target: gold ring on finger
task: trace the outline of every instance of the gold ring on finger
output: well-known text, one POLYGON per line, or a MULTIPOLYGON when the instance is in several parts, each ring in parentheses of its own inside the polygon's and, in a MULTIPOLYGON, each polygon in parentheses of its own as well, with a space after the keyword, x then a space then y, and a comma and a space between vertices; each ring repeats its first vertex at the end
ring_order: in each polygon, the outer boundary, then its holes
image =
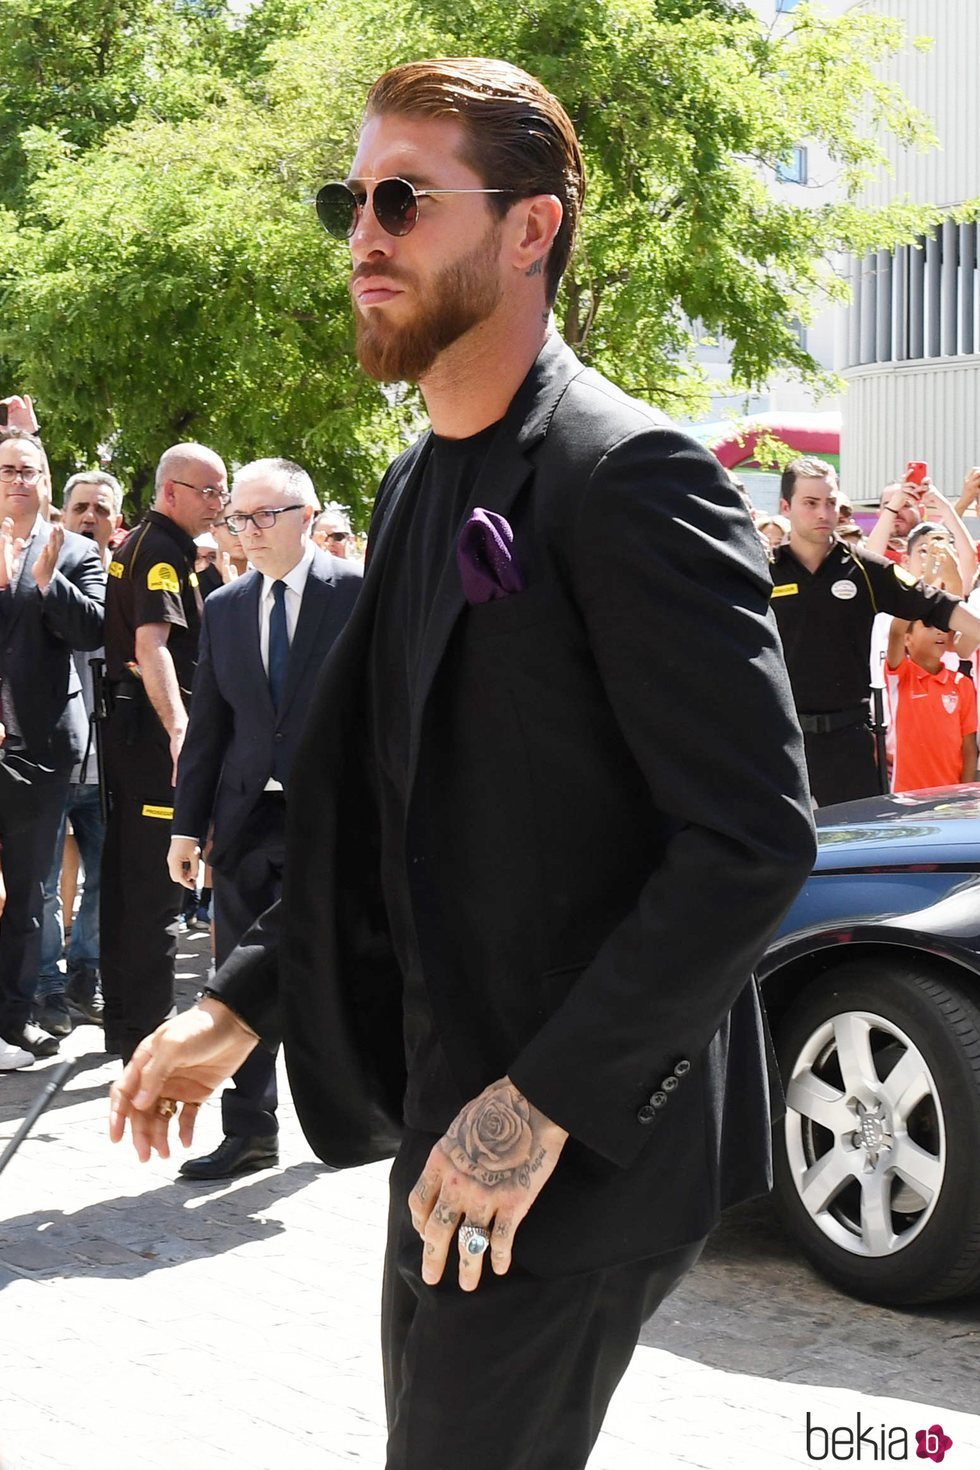
POLYGON ((178 1110, 178 1104, 176 1100, 162 1097, 157 1101, 155 1110, 157 1115, 162 1118, 168 1118, 174 1116, 178 1110))

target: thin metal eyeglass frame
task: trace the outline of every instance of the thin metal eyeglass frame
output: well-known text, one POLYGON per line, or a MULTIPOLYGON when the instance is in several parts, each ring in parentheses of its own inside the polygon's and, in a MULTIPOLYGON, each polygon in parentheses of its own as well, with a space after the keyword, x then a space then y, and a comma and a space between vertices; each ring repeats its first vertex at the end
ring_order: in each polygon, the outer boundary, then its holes
POLYGON ((193 490, 204 499, 211 500, 217 498, 220 504, 227 504, 229 497, 229 492, 221 490, 213 486, 209 486, 202 488, 194 485, 189 482, 185 482, 174 477, 169 477, 173 482, 193 490))
MULTIPOLYGON (((409 181, 397 176, 373 180, 374 187, 371 193, 372 206, 378 223, 385 232, 396 238, 402 238, 414 229, 418 219, 418 203, 421 198, 445 194, 516 194, 516 190, 497 188, 432 188, 416 189, 409 181), (399 184, 409 191, 411 197, 405 212, 414 206, 416 216, 404 229, 394 229, 381 218, 374 204, 374 198, 378 189, 387 184, 399 184)), ((316 196, 317 218, 327 234, 336 239, 350 239, 357 228, 362 212, 368 203, 368 191, 355 191, 345 181, 329 181, 321 187, 316 196), (351 216, 349 226, 342 235, 328 227, 320 211, 320 200, 326 189, 343 189, 350 197, 351 216)))

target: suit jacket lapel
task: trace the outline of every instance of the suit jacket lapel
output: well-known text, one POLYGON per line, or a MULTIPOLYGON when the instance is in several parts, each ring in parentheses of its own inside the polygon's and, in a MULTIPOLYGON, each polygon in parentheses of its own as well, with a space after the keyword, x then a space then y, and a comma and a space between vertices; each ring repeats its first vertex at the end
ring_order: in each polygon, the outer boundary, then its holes
MULTIPOLYGON (((546 342, 499 427, 467 502, 466 517, 478 506, 509 518, 514 502, 532 474, 531 451, 547 431, 551 417, 571 380, 582 370, 580 362, 557 334, 553 334, 546 342)), ((455 556, 454 550, 442 572, 424 636, 413 706, 409 769, 409 789, 414 781, 422 719, 431 686, 454 625, 466 604, 455 556)))
POLYGON ((299 617, 290 647, 286 681, 279 716, 284 714, 302 681, 308 664, 317 646, 317 637, 322 620, 329 615, 333 580, 326 557, 323 553, 317 552, 310 567, 300 606, 299 617))

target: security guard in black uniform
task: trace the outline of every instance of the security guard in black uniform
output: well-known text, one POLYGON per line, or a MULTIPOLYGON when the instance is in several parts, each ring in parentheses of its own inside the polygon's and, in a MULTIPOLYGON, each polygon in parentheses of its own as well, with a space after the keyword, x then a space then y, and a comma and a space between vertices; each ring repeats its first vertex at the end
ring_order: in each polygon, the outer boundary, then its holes
POLYGON ((104 753, 110 808, 103 854, 100 919, 106 1050, 128 1060, 138 1042, 172 1012, 178 908, 182 891, 171 880, 167 868, 176 766, 185 732, 199 637, 202 601, 194 569, 197 549, 193 538, 210 528, 227 498, 226 470, 220 458, 205 446, 189 443, 167 449, 157 467, 155 505, 116 552, 109 569, 105 632, 109 712, 104 731, 104 753))
POLYGON ((791 522, 790 540, 772 553, 773 607, 782 641, 804 743, 812 797, 818 806, 871 795, 881 790, 870 723, 870 647, 873 619, 880 611, 961 634, 960 650, 967 651, 980 641, 980 623, 958 599, 941 590, 924 585, 903 568, 872 553, 849 548, 835 537, 839 491, 834 467, 816 459, 800 459, 792 462, 782 474, 780 510, 791 522))

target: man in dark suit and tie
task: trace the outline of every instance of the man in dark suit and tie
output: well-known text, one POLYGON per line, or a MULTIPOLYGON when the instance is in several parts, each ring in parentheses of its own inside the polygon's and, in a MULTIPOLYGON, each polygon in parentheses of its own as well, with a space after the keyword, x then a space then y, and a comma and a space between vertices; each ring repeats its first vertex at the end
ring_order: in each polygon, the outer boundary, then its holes
POLYGON ((759 538, 725 473, 709 453, 577 360, 557 334, 551 311, 572 244, 585 184, 580 150, 566 111, 537 81, 504 62, 470 59, 407 63, 372 86, 349 179, 320 190, 317 213, 328 232, 350 242, 359 361, 375 378, 419 381, 433 428, 391 466, 378 494, 360 602, 318 688, 294 769, 283 899, 246 934, 198 1006, 146 1038, 112 1094, 112 1137, 129 1121, 139 1156, 167 1150, 168 1119, 178 1106, 185 1144, 199 1103, 257 1042, 282 1035, 296 1109, 318 1154, 338 1166, 394 1154, 382 1314, 390 1470, 582 1470, 644 1321, 696 1258, 721 1209, 768 1186, 770 1121, 763 1025, 752 970, 812 863, 814 845, 800 739, 769 602, 771 586, 759 538))
POLYGON ((3 839, 7 902, 0 925, 0 1037, 38 1058, 56 1054, 59 1042, 31 1020, 39 965, 44 880, 50 867, 72 769, 84 756, 88 739, 88 721, 72 650, 95 650, 102 644, 105 577, 96 545, 43 519, 42 500, 51 500, 47 460, 39 438, 23 429, 10 429, 0 442, 0 722, 6 729, 5 750, 32 767, 31 822, 19 825, 3 839))
MULTIPOLYGON (((224 518, 253 569, 206 599, 188 730, 179 761, 169 868, 173 880, 193 888, 206 838, 211 828, 216 964, 220 967, 254 920, 280 897, 285 846, 285 792, 318 672, 350 613, 360 586, 361 571, 314 546, 310 531, 319 506, 311 478, 301 467, 286 459, 264 459, 245 466, 234 476, 231 505, 224 518)), ((183 1163, 180 1173, 191 1180, 209 1180, 254 1171, 279 1162, 275 1052, 258 1046, 239 1069, 222 1099, 223 1141, 213 1153, 183 1163)))

